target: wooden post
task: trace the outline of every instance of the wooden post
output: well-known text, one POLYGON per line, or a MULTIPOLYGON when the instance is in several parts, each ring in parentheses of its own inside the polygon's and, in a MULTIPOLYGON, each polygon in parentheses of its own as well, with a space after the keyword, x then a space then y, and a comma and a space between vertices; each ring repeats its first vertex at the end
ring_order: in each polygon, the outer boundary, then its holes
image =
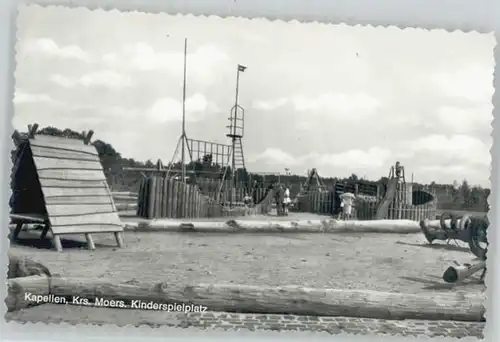
POLYGON ((24 223, 17 223, 11 238, 12 241, 16 241, 21 230, 22 230, 23 224, 24 223))
POLYGON ((51 227, 49 222, 46 222, 41 234, 40 239, 44 239, 46 236, 51 227))
POLYGON ((163 183, 162 185, 163 178, 158 174, 156 175, 155 176, 156 180, 155 199, 155 218, 162 218, 161 214, 162 200, 162 195, 163 183))
POLYGON ((23 141, 21 134, 16 130, 15 130, 12 135, 12 138, 14 143, 17 148, 23 141))
POLYGON ((115 239, 119 248, 123 248, 124 247, 123 236, 122 237, 122 232, 114 232, 115 239))
POLYGON ((35 135, 39 126, 36 122, 35 124, 31 125, 32 124, 28 125, 28 138, 30 139, 34 139, 35 137, 35 135))
POLYGON ((62 252, 63 248, 62 249, 62 244, 59 235, 54 235, 52 238, 53 245, 56 251, 58 252, 62 252))
POLYGON ((84 134, 84 144, 87 145, 89 144, 92 137, 94 133, 93 129, 92 131, 91 129, 85 136, 84 134))
POLYGON ((161 206, 161 217, 168 217, 167 207, 168 203, 168 188, 169 184, 168 180, 165 175, 162 175, 162 186, 161 199, 162 197, 161 206))
POLYGON ((153 176, 149 178, 148 201, 148 217, 149 219, 153 219, 155 214, 155 202, 156 196, 155 198, 156 190, 156 178, 153 174, 153 176))
POLYGON ((86 241, 87 239, 88 249, 91 250, 95 250, 95 246, 94 242, 90 233, 86 233, 85 235, 86 241))
POLYGON ((172 218, 174 217, 173 206, 172 194, 174 193, 174 180, 172 179, 168 179, 168 190, 165 196, 167 203, 167 217, 172 218))
POLYGON ((171 192, 169 200, 172 202, 172 218, 177 218, 179 217, 178 212, 178 204, 180 199, 179 196, 179 189, 180 183, 173 179, 172 181, 173 183, 173 191, 171 192))

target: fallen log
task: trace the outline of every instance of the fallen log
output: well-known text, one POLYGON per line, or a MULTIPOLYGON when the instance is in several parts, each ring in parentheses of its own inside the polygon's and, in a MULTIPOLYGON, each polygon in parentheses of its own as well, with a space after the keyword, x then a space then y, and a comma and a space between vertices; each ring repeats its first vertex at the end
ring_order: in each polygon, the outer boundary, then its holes
POLYGON ((265 233, 274 232, 307 233, 323 233, 328 224, 326 220, 308 220, 286 221, 274 221, 270 220, 268 221, 246 220, 231 220, 227 221, 227 225, 235 229, 235 231, 242 232, 267 232, 265 233))
POLYGON ((130 230, 145 231, 186 232, 229 232, 234 231, 234 228, 228 226, 226 222, 208 221, 202 221, 198 222, 194 221, 185 221, 165 219, 160 219, 147 222, 142 222, 138 223, 136 230, 132 226, 126 227, 130 230))
POLYGON ((5 301, 7 308, 9 312, 18 310, 45 303, 46 302, 51 302, 49 295, 50 294, 49 287, 49 278, 45 276, 36 275, 32 276, 8 279, 7 282, 8 292, 5 301))
POLYGON ((179 231, 186 232, 225 232, 234 231, 234 228, 228 226, 226 222, 199 221, 201 222, 188 222, 182 223, 179 227, 179 231))
POLYGON ((410 220, 349 220, 345 221, 341 220, 330 220, 326 229, 325 232, 353 232, 360 233, 364 232, 371 233, 395 233, 404 234, 417 233, 421 232, 419 222, 410 220))
POLYGON ((472 264, 463 264, 454 266, 450 266, 443 274, 443 280, 448 283, 457 283, 462 281, 479 271, 484 269, 486 266, 486 260, 478 260, 472 264))
POLYGON ((252 233, 336 233, 349 232, 360 233, 364 232, 373 233, 417 233, 421 231, 418 222, 409 220, 384 220, 362 221, 343 221, 327 219, 328 220, 298 220, 292 221, 271 220, 267 221, 247 220, 231 220, 224 222, 203 221, 197 222, 182 221, 165 219, 139 223, 136 228, 131 226, 126 228, 131 230, 144 231, 211 232, 252 233))
POLYGON ((243 285, 211 285, 203 284, 192 286, 184 286, 176 283, 168 284, 164 282, 153 284, 141 282, 122 284, 102 279, 51 278, 51 293, 58 296, 87 298, 90 304, 95 303, 96 299, 114 300, 119 305, 122 300, 124 306, 136 303, 140 307, 142 303, 173 304, 204 306, 213 311, 250 313, 289 314, 324 316, 342 316, 384 319, 416 319, 441 320, 480 321, 484 319, 484 305, 485 295, 464 292, 409 294, 354 290, 321 289, 303 288, 296 286, 266 287, 243 285))

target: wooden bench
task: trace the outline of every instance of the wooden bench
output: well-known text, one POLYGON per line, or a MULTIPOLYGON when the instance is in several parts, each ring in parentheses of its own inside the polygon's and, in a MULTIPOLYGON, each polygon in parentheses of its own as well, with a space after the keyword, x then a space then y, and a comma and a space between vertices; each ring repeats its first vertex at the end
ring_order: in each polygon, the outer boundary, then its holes
POLYGON ((47 216, 36 214, 10 214, 11 222, 13 224, 17 224, 12 235, 12 240, 17 240, 19 234, 25 224, 40 224, 44 226, 41 238, 45 238, 45 237, 48 232, 50 228, 50 223, 47 216))
MULTIPOLYGON (((10 214, 11 222, 13 224, 17 224, 11 237, 11 241, 16 241, 20 232, 25 224, 38 224, 43 225, 42 233, 40 238, 44 239, 51 228, 50 222, 47 216, 36 214, 10 214)), ((62 246, 59 234, 53 234, 52 238, 52 242, 54 247, 56 251, 62 251, 62 246)), ((95 245, 93 241, 92 237, 90 233, 85 233, 86 241, 87 239, 88 249, 93 250, 95 249, 95 245)), ((114 232, 115 237, 118 247, 122 248, 124 244, 122 236, 122 232, 114 232)))

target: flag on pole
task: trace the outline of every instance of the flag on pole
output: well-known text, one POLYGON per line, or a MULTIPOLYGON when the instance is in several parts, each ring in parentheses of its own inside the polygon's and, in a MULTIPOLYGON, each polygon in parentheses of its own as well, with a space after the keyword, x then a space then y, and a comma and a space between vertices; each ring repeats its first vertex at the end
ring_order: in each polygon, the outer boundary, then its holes
POLYGON ((244 72, 245 71, 247 67, 242 65, 239 65, 238 63, 238 71, 244 72))

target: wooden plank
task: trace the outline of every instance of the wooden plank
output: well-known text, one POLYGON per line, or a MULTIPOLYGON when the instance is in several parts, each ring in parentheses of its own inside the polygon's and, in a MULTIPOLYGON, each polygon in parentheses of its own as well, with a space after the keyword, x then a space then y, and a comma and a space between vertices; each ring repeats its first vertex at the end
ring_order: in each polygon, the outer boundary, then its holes
POLYGON ((109 193, 106 188, 100 187, 102 188, 62 188, 51 187, 47 188, 42 188, 42 191, 46 199, 48 198, 55 197, 96 197, 107 196, 111 198, 109 193))
POLYGON ((143 210, 144 196, 144 179, 141 179, 139 186, 137 208, 136 214, 138 217, 142 217, 143 210))
POLYGON ((84 204, 78 205, 56 204, 50 204, 46 205, 47 211, 51 217, 66 216, 84 215, 88 214, 109 213, 114 212, 113 207, 110 202, 103 204, 84 204))
POLYGON ((188 185, 187 187, 186 185, 186 204, 184 205, 186 209, 186 217, 192 217, 191 214, 191 196, 193 193, 193 187, 192 185, 188 185))
POLYGON ((91 154, 83 152, 75 151, 71 151, 45 147, 32 145, 30 146, 32 153, 34 157, 40 157, 62 159, 74 159, 79 160, 96 162, 100 162, 99 156, 96 154, 91 154))
POLYGON ((184 187, 182 182, 178 181, 177 182, 177 190, 175 196, 175 197, 177 201, 177 209, 176 207, 177 213, 176 211, 177 218, 183 218, 182 214, 183 204, 183 195, 184 187))
POLYGON ((93 155, 98 155, 98 153, 94 146, 90 145, 85 145, 82 140, 71 139, 49 136, 40 135, 36 135, 34 139, 29 139, 30 145, 33 146, 44 147, 48 148, 59 149, 68 151, 72 151, 85 153, 93 155))
POLYGON ((196 217, 196 202, 198 198, 198 192, 199 192, 197 188, 194 188, 192 192, 190 201, 191 205, 191 209, 190 211, 191 217, 196 217))
POLYGON ((35 223, 44 223, 46 219, 47 218, 43 215, 37 214, 30 214, 27 213, 23 214, 10 214, 10 218, 12 219, 14 223, 17 222, 30 223, 34 222, 35 223))
POLYGON ((97 224, 95 225, 84 225, 64 226, 52 227, 52 232, 57 236, 65 234, 76 234, 95 233, 93 234, 102 233, 106 233, 123 232, 123 226, 111 225, 97 224))
POLYGON ((54 205, 58 204, 71 205, 96 204, 111 204, 113 199, 109 196, 76 196, 72 197, 64 196, 55 196, 53 197, 45 198, 46 205, 54 205))
POLYGON ((155 217, 161 218, 161 210, 162 200, 161 191, 163 187, 162 181, 163 177, 159 176, 156 176, 155 203, 155 217))
POLYGON ((166 178, 163 179, 162 198, 162 217, 168 217, 168 196, 169 180, 166 178))
POLYGON ((63 226, 73 226, 80 225, 78 226, 89 225, 116 225, 121 226, 122 224, 120 219, 116 211, 111 213, 100 213, 84 215, 74 216, 57 216, 53 217, 49 215, 50 223, 51 221, 52 228, 63 226))
POLYGON ((106 179, 103 170, 88 170, 66 169, 53 169, 51 170, 37 170, 39 178, 54 179, 66 179, 86 181, 106 181, 106 179))
POLYGON ((148 197, 148 216, 146 216, 150 219, 154 218, 155 200, 156 179, 156 177, 151 177, 150 179, 149 177, 148 197))
POLYGON ((195 218, 199 218, 200 216, 201 199, 201 195, 202 194, 198 193, 195 198, 195 209, 194 214, 195 218))
POLYGON ((172 180, 173 184, 173 189, 170 199, 172 202, 172 218, 178 218, 178 198, 179 186, 179 182, 172 180))
POLYGON ((60 179, 55 179, 39 178, 40 183, 43 188, 53 187, 60 188, 101 188, 105 187, 105 180, 82 180, 60 179))
POLYGON ((70 170, 90 170, 103 171, 101 163, 97 161, 91 161, 68 159, 61 159, 41 157, 34 157, 34 161, 37 168, 37 170, 47 170, 52 169, 59 170, 57 169, 70 170))
POLYGON ((168 192, 166 197, 167 205, 167 217, 172 218, 174 217, 173 204, 174 183, 174 181, 173 179, 169 179, 168 182, 168 192))
POLYGON ((187 201, 187 186, 185 183, 181 183, 182 185, 182 190, 180 194, 182 203, 181 206, 181 218, 186 218, 187 213, 186 209, 188 208, 186 207, 187 201))

